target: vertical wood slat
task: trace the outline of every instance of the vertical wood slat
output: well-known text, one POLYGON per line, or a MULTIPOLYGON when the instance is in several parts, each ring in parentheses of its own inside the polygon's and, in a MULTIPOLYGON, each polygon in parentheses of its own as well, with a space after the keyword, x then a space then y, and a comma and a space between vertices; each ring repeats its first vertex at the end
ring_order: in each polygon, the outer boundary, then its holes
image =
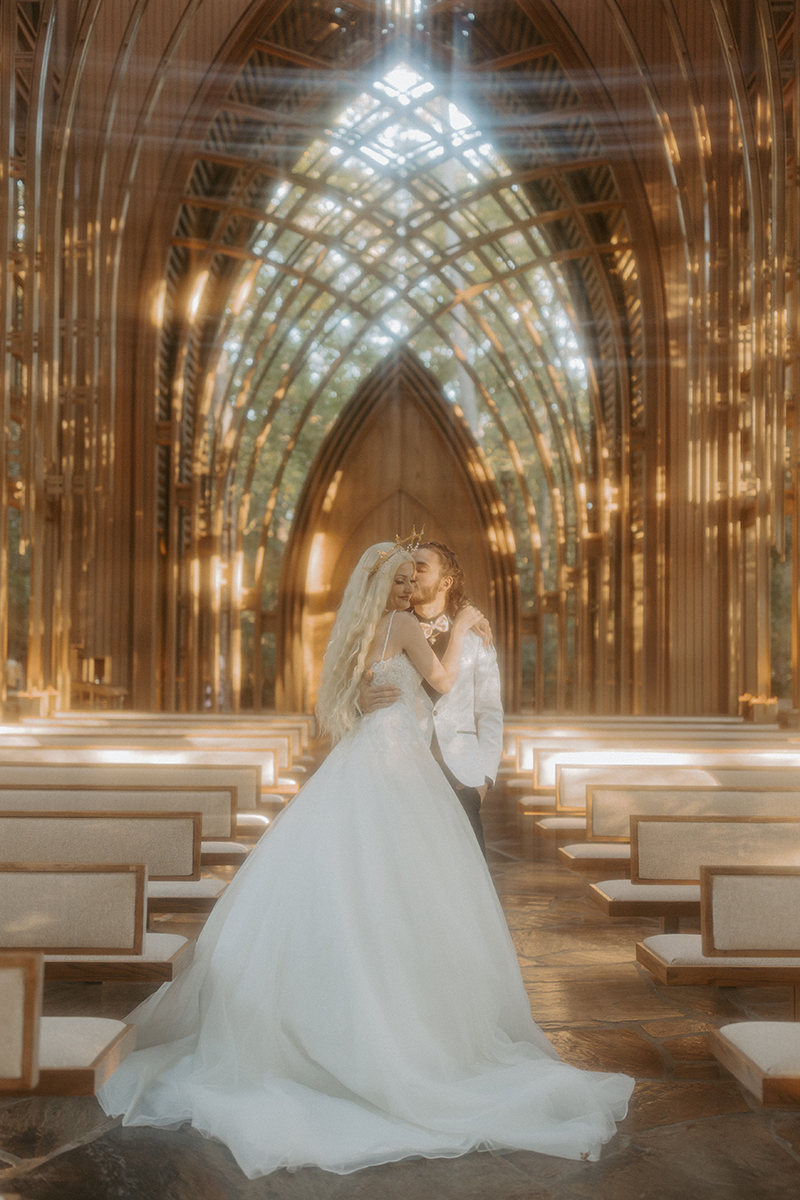
MULTIPOLYGON (((2 82, 0 97, 0 162, 2 169, 0 180, 0 254, 4 268, 0 280, 0 337, 2 341, 2 370, 0 374, 0 494, 0 650, 4 664, 8 656, 8 586, 9 580, 8 489, 9 471, 8 454, 11 431, 11 394, 14 376, 13 362, 14 346, 13 290, 16 270, 15 221, 15 172, 21 169, 18 163, 12 173, 12 161, 16 156, 16 74, 15 49, 17 42, 17 5, 6 4, 0 7, 0 67, 2 82)), ((5 669, 0 682, 0 695, 4 702, 6 697, 5 669)))

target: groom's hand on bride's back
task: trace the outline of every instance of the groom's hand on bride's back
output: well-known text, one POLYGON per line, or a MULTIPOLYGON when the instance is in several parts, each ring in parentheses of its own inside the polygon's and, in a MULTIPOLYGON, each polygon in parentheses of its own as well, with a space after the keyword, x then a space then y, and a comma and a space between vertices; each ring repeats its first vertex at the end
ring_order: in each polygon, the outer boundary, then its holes
POLYGON ((362 678, 359 695, 359 708, 364 715, 392 705, 400 698, 400 690, 394 686, 386 685, 377 685, 373 683, 373 671, 367 671, 362 678))

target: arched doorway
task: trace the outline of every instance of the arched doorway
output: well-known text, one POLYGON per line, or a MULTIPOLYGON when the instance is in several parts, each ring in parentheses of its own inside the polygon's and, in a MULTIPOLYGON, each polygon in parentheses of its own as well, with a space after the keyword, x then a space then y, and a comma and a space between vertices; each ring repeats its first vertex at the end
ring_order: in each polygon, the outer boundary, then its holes
POLYGON ((512 531, 491 471, 460 410, 447 402, 431 375, 407 349, 402 349, 375 370, 342 413, 317 456, 302 493, 284 557, 278 604, 278 704, 304 711, 314 706, 322 656, 349 573, 367 545, 424 528, 426 537, 446 543, 455 550, 464 569, 471 598, 489 615, 496 632, 507 707, 517 709, 519 692, 519 670, 512 649, 518 642, 520 607, 512 531))

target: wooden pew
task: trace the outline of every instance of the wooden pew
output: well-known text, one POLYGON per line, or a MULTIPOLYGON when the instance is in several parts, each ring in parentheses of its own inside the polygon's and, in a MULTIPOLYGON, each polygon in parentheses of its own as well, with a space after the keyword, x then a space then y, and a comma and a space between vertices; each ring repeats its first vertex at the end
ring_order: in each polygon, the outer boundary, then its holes
MULTIPOLYGON (((636 948, 636 959, 665 986, 790 986, 794 1020, 800 1020, 800 867, 762 865, 704 866, 700 872, 701 908, 701 934, 664 934, 644 939, 636 948)), ((796 1039, 798 1027, 781 1026, 796 1039)), ((732 1050, 727 1062, 736 1062, 732 1050)))
MULTIPOLYGON (((633 815, 646 816, 789 816, 800 815, 800 773, 796 773, 798 787, 790 788, 748 786, 738 787, 677 787, 642 785, 618 787, 602 785, 588 787, 588 842, 559 848, 558 860, 575 871, 603 871, 605 863, 611 863, 618 869, 630 869, 630 820, 633 815)), ((760 772, 729 772, 730 777, 762 778, 760 772)))
POLYGON ((680 918, 700 915, 700 867, 704 865, 790 865, 800 860, 800 817, 723 817, 631 816, 631 879, 607 879, 590 887, 591 897, 607 915, 630 918, 653 917, 660 919, 664 932, 677 931, 680 918))
MULTIPOLYGON (((752 1021, 723 1026, 710 1034, 710 1047, 717 1060, 766 1107, 788 1108, 800 1106, 800 1026, 786 1022, 762 1022, 752 1021)), ((795 995, 798 983, 793 981, 795 995)))
POLYGON ((55 728, 0 726, 0 743, 3 748, 112 748, 162 751, 219 749, 223 751, 247 751, 256 756, 269 756, 271 765, 266 775, 291 768, 293 764, 292 738, 289 732, 269 735, 240 731, 181 729, 170 725, 107 727, 74 725, 61 722, 55 728))
MULTIPOLYGON (((53 786, 124 788, 138 787, 155 792, 165 788, 210 789, 224 791, 235 789, 237 824, 243 816, 257 815, 263 822, 261 808, 260 769, 253 765, 188 764, 183 762, 156 763, 136 761, 126 762, 86 761, 69 757, 53 759, 49 757, 10 761, 0 754, 0 785, 47 788, 53 786)), ((231 829, 221 823, 208 831, 215 837, 230 837, 231 829)))
POLYGON ((14 728, 27 730, 92 729, 124 732, 130 730, 159 732, 166 729, 173 736, 217 736, 229 738, 287 737, 293 759, 303 757, 313 741, 315 721, 311 716, 296 716, 252 715, 180 713, 146 713, 127 711, 86 712, 77 710, 56 713, 53 717, 26 717, 14 728))
MULTIPOLYGON (((588 820, 581 812, 585 812, 590 790, 600 781, 622 783, 619 768, 587 769, 583 779, 584 793, 581 799, 582 809, 574 809, 570 803, 577 798, 573 795, 566 797, 565 778, 569 779, 570 766, 562 763, 556 765, 556 805, 553 815, 537 821, 536 829, 545 836, 561 836, 571 833, 580 838, 587 835, 588 820), (563 804, 566 798, 570 806, 563 804)), ((752 782, 757 787, 764 781, 758 778, 763 771, 773 771, 777 779, 779 772, 788 772, 789 783, 800 787, 800 767, 775 765, 768 760, 775 756, 762 752, 714 751, 686 752, 685 756, 702 765, 705 759, 704 771, 709 775, 707 781, 709 785, 724 777, 736 783, 732 771, 748 772, 739 776, 739 782, 743 787, 752 782), (717 764, 714 760, 715 755, 720 755, 717 764), (758 761, 763 756, 764 762, 758 761)), ((661 765, 640 771, 645 777, 662 784, 673 778, 672 772, 687 769, 679 766, 671 767, 661 765)))
POLYGON ((198 812, 201 816, 202 839, 230 839, 236 832, 236 788, 209 788, 173 786, 152 787, 118 784, 105 786, 55 781, 46 784, 27 784, 0 782, 0 812, 14 810, 43 811, 184 812, 198 812))
POLYGON ((0 1095, 65 1096, 94 1095, 135 1046, 136 1027, 117 1020, 87 1016, 42 1017, 42 998, 44 970, 42 955, 30 952, 0 952, 0 1095))
POLYGON ((101 812, 70 812, 0 811, 0 851, 6 863, 111 864, 145 863, 148 873, 146 892, 148 914, 159 912, 209 912, 227 886, 222 879, 200 877, 201 816, 195 813, 101 812))
POLYGON ((616 876, 630 877, 630 843, 603 843, 587 841, 558 847, 557 854, 560 863, 575 872, 583 874, 593 874, 599 872, 610 873, 616 876))
POLYGON ((186 938, 175 934, 145 932, 145 915, 147 872, 143 864, 68 865, 64 864, 0 864, 0 949, 41 953, 44 957, 45 979, 88 982, 118 981, 163 983, 177 977, 191 963, 194 947, 186 938))
POLYGON ((751 727, 748 733, 687 723, 683 726, 644 729, 635 724, 625 730, 557 731, 543 731, 526 740, 520 740, 517 759, 518 771, 531 773, 535 787, 553 787, 551 757, 562 753, 609 752, 620 756, 657 750, 696 748, 744 749, 749 747, 784 750, 798 749, 797 745, 792 746, 785 730, 763 731, 761 726, 751 727))
MULTIPOLYGON (((247 856, 248 847, 232 840, 237 831, 236 787, 223 788, 173 787, 149 788, 137 785, 108 787, 53 782, 47 786, 0 784, 0 811, 161 812, 200 812, 202 820, 201 865, 241 865, 247 856)), ((268 823, 268 818, 264 817, 264 828, 268 823)))
POLYGON ((508 715, 504 723, 503 753, 505 758, 514 760, 518 772, 533 770, 533 751, 543 738, 561 738, 565 743, 595 737, 613 737, 619 739, 639 737, 644 733, 657 737, 699 733, 706 735, 734 736, 743 739, 756 734, 761 737, 786 736, 775 723, 755 726, 746 724, 741 717, 692 717, 599 715, 577 716, 520 716, 508 715))
POLYGON ((267 711, 259 713, 187 712, 159 712, 131 710, 108 710, 100 711, 67 710, 57 712, 52 717, 26 716, 21 724, 50 726, 61 722, 124 727, 128 724, 158 725, 163 722, 179 727, 215 728, 234 730, 238 729, 259 731, 288 730, 299 735, 301 751, 307 749, 315 738, 316 720, 313 714, 276 713, 267 711))
MULTIPOLYGON (((526 802, 539 817, 558 818, 558 823, 548 821, 545 828, 552 824, 554 832, 566 833, 571 829, 580 837, 586 828, 587 797, 590 787, 603 785, 702 786, 720 786, 727 784, 746 786, 760 786, 765 780, 759 776, 765 771, 773 786, 800 786, 800 768, 783 766, 760 762, 750 766, 726 758, 719 760, 711 758, 696 766, 684 766, 661 763, 653 765, 607 764, 603 766, 556 763, 555 790, 549 801, 545 800, 546 792, 521 798, 517 807, 524 812, 526 802), (550 805, 549 812, 544 812, 543 800, 550 805)), ((543 821, 537 821, 537 829, 542 832, 543 821)))
MULTIPOLYGON (((800 792, 800 768, 776 765, 760 762, 753 766, 724 762, 704 764, 700 766, 630 766, 594 767, 560 765, 556 772, 556 812, 581 816, 587 813, 590 792, 598 787, 698 787, 797 788, 800 792)), ((589 827, 589 837, 607 836, 589 827)))
POLYGON ((192 749, 158 750, 107 746, 0 748, 0 778, 5 778, 8 771, 15 766, 58 765, 155 768, 161 772, 161 781, 168 775, 177 775, 173 768, 182 768, 185 776, 180 782, 189 782, 188 773, 206 770, 217 773, 204 778, 195 774, 191 781, 209 784, 223 777, 222 773, 227 767, 232 771, 227 781, 240 780, 239 805, 242 810, 257 810, 263 792, 277 792, 275 781, 277 775, 273 752, 223 751, 204 751, 192 749))
MULTIPOLYGON (((699 769, 734 767, 757 769, 767 766, 800 769, 800 750, 787 748, 786 743, 717 745, 708 744, 709 739, 699 741, 687 740, 667 742, 654 747, 650 741, 631 742, 624 746, 611 747, 607 745, 585 746, 580 749, 537 749, 535 756, 534 783, 537 787, 556 790, 557 766, 578 766, 614 769, 625 766, 652 767, 693 767, 699 769)), ((613 777, 608 782, 616 782, 613 777)))

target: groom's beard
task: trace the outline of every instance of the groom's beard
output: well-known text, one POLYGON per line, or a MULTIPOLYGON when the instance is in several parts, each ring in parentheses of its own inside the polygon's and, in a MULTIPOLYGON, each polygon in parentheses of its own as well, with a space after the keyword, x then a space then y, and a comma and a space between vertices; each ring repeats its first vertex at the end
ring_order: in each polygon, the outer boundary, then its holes
POLYGON ((429 604, 436 599, 439 583, 430 584, 426 587, 417 584, 411 598, 410 604, 412 609, 419 605, 429 604))

